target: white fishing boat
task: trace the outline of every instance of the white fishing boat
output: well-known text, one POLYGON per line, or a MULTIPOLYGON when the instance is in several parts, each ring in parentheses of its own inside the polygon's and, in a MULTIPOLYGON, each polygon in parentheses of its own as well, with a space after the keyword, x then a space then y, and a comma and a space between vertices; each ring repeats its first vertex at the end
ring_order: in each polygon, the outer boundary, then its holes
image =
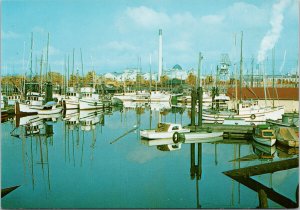
POLYGON ((141 138, 152 139, 171 138, 175 132, 181 133, 185 133, 190 132, 190 129, 188 129, 182 128, 181 124, 165 123, 159 123, 156 129, 154 130, 141 130, 140 132, 141 138))
POLYGON ((246 120, 242 118, 232 117, 228 117, 230 118, 225 118, 223 122, 224 125, 250 125, 250 122, 246 122, 246 120))
POLYGON ((4 99, 4 94, 3 96, 1 92, 0 99, 1 105, 1 109, 4 109, 5 104, 4 99))
POLYGON ((135 93, 123 93, 117 94, 116 92, 112 98, 113 101, 115 98, 120 100, 123 101, 133 101, 133 95, 134 97, 135 93))
POLYGON ((283 145, 291 147, 299 147, 299 132, 298 128, 286 127, 279 127, 275 129, 275 131, 277 142, 283 145))
POLYGON ((253 124, 259 124, 266 121, 266 119, 269 119, 276 120, 281 118, 282 114, 284 114, 284 107, 281 106, 277 107, 263 107, 259 106, 257 101, 241 101, 243 102, 237 104, 237 109, 235 110, 218 111, 214 110, 203 110, 203 118, 204 122, 209 123, 223 123, 225 119, 225 118, 229 118, 232 117, 245 119, 246 122, 249 122, 253 124))
POLYGON ((7 96, 7 102, 9 106, 11 106, 15 105, 16 102, 20 102, 21 100, 21 95, 9 95, 11 96, 7 96))
POLYGON ((253 140, 261 144, 269 146, 273 146, 276 142, 276 138, 274 129, 271 129, 269 125, 257 125, 254 129, 253 140))
POLYGON ((79 109, 79 102, 80 94, 77 92, 76 92, 74 87, 69 87, 67 92, 65 96, 65 99, 63 99, 64 107, 66 110, 71 109, 79 109))
POLYGON ((95 91, 95 88, 87 87, 83 87, 85 88, 81 88, 81 91, 82 97, 83 98, 79 99, 79 110, 99 109, 103 107, 103 104, 101 100, 100 101, 99 93, 98 95, 95 91))
POLYGON ((295 127, 299 128, 299 113, 295 112, 291 113, 285 113, 282 115, 282 119, 278 120, 274 120, 268 119, 265 121, 269 124, 271 124, 283 127, 295 127))
POLYGON ((113 95, 112 99, 117 98, 123 101, 123 102, 126 101, 148 101, 149 99, 149 97, 150 93, 145 91, 137 91, 135 92, 131 92, 115 93, 114 96, 113 95))
POLYGON ((171 102, 171 98, 172 98, 171 94, 167 92, 157 91, 152 91, 150 95, 149 101, 150 100, 152 102, 171 102))
POLYGON ((50 117, 51 115, 60 113, 62 111, 62 107, 57 107, 57 103, 54 101, 51 101, 47 102, 44 106, 43 104, 42 109, 37 110, 38 115, 48 115, 50 117))
POLYGON ((44 98, 40 93, 34 92, 28 92, 26 98, 24 102, 16 102, 15 105, 15 114, 37 114, 38 110, 44 109, 43 108, 43 104, 44 98))

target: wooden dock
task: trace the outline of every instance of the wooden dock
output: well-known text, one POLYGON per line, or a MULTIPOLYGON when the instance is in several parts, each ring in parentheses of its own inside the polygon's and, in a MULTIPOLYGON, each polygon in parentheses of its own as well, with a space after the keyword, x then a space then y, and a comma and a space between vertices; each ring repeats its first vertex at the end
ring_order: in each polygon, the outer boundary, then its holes
POLYGON ((233 125, 215 124, 202 124, 202 128, 200 128, 197 126, 184 126, 192 131, 190 132, 196 132, 205 129, 213 131, 220 132, 220 131, 224 132, 223 138, 230 139, 248 139, 252 137, 253 127, 252 125, 233 125))
POLYGON ((286 208, 296 208, 299 206, 298 199, 298 186, 295 193, 296 197, 296 202, 275 191, 275 190, 266 186, 251 178, 253 176, 270 173, 274 173, 275 172, 299 167, 299 158, 290 159, 263 164, 251 166, 248 167, 222 172, 226 175, 256 192, 258 193, 260 204, 259 208, 265 208, 268 206, 267 202, 267 198, 268 198, 286 208))

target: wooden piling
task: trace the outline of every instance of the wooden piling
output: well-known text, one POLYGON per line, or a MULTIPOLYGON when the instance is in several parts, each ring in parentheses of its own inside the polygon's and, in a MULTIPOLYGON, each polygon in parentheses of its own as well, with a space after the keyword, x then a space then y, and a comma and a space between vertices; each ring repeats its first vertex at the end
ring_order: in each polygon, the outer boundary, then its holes
POLYGON ((202 87, 198 87, 197 91, 198 105, 198 126, 201 127, 202 127, 202 102, 203 104, 202 93, 203 95, 202 87))
POLYGON ((195 126, 195 108, 197 95, 195 90, 193 87, 191 94, 191 126, 195 126))
POLYGON ((267 195, 263 189, 260 189, 258 192, 259 204, 259 208, 268 208, 268 206, 267 195))

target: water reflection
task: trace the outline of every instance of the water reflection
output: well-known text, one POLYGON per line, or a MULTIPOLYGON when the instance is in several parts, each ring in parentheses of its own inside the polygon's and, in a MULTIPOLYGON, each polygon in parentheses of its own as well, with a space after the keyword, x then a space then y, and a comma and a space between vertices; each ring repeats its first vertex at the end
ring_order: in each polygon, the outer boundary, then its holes
MULTIPOLYGON (((106 111, 67 111, 63 115, 47 117, 31 116, 15 119, 14 125, 7 123, 3 125, 12 129, 5 133, 13 135, 14 142, 5 137, 3 148, 10 151, 20 145, 20 163, 23 170, 22 176, 26 182, 3 200, 7 206, 23 207, 14 200, 21 197, 27 202, 28 206, 36 208, 49 207, 49 203, 53 203, 52 207, 91 208, 112 208, 116 207, 143 208, 236 208, 255 207, 253 203, 258 203, 258 196, 248 187, 249 183, 259 189, 260 185, 255 184, 253 180, 265 186, 264 190, 274 190, 278 186, 276 179, 276 173, 269 173, 265 175, 258 175, 255 179, 243 181, 225 176, 222 172, 229 170, 239 170, 249 166, 254 166, 298 157, 298 149, 284 147, 280 145, 270 148, 263 148, 262 145, 257 145, 250 140, 242 140, 221 139, 211 142, 193 140, 175 144, 172 139, 148 140, 140 139, 139 130, 153 128, 160 122, 167 122, 188 124, 190 120, 186 108, 163 105, 157 106, 152 103, 136 103, 126 107, 119 107, 106 111), (37 198, 41 199, 40 203, 34 202, 37 198), (79 199, 88 194, 88 198, 79 199), (174 195, 174 199, 166 200, 174 195), (169 179, 171 174, 173 178, 169 179), (63 187, 65 191, 61 192, 63 187)), ((293 193, 297 179, 290 179, 290 171, 282 182, 289 182, 279 189, 292 188, 293 193)), ((9 178, 18 172, 15 168, 10 171, 5 168, 4 175, 9 178)), ((14 165, 16 160, 9 162, 14 153, 3 153, 5 160, 14 165)), ((271 207, 279 207, 273 203, 271 207)))
POLYGON ((36 184, 36 180, 42 179, 46 184, 48 190, 51 191, 51 181, 49 155, 49 146, 52 147, 53 145, 53 125, 61 115, 57 115, 55 116, 51 116, 45 117, 35 116, 17 117, 15 118, 16 126, 11 132, 11 136, 21 139, 22 143, 22 158, 24 179, 26 180, 27 173, 29 173, 31 178, 32 189, 34 192, 36 184))

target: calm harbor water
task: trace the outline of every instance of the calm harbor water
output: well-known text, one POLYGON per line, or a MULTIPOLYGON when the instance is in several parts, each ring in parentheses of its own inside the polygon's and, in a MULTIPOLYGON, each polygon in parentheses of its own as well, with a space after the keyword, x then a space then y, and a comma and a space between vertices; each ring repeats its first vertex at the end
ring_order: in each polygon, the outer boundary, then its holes
MULTIPOLYGON (((258 193, 225 175, 223 172, 239 168, 297 157, 298 151, 285 148, 275 148, 273 158, 267 156, 259 157, 257 149, 249 140, 225 140, 212 143, 181 144, 179 148, 169 152, 166 146, 149 146, 146 141, 140 140, 139 131, 143 129, 155 128, 159 120, 159 112, 162 122, 176 122, 185 125, 190 122, 189 111, 176 108, 160 111, 143 107, 137 108, 114 110, 105 114, 92 112, 84 113, 67 113, 67 116, 60 116, 52 121, 45 118, 40 125, 40 133, 24 137, 25 128, 21 119, 20 126, 16 129, 16 121, 12 120, 2 124, 1 128, 2 146, 2 188, 20 185, 17 189, 1 199, 3 208, 200 208, 255 208, 259 206, 258 193), (232 161, 244 156, 248 157, 247 161, 232 161), (89 125, 90 119, 97 124, 89 125)), ((296 190, 298 183, 298 168, 251 177, 256 181, 296 203, 296 190)), ((283 208, 277 202, 268 199, 269 208, 283 208)))

